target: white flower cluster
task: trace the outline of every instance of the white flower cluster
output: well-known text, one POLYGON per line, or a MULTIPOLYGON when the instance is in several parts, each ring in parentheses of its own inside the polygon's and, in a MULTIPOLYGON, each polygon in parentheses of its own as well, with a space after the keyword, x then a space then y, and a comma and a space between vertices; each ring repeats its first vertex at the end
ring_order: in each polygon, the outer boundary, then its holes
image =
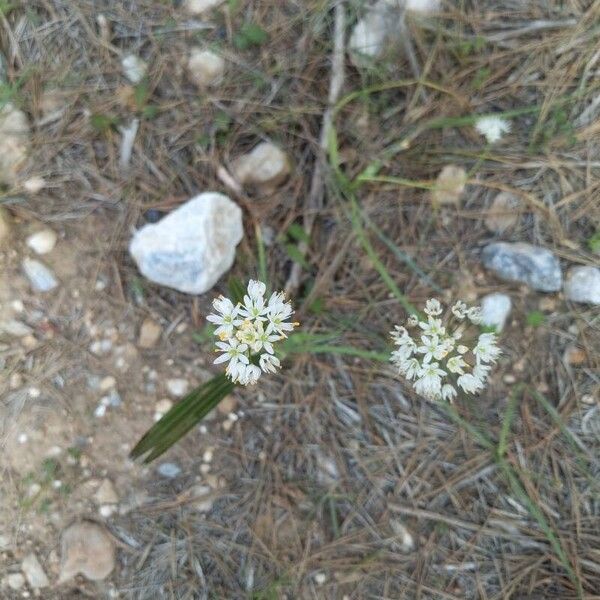
POLYGON ((475 127, 478 132, 485 137, 488 143, 492 144, 500 140, 505 133, 509 133, 511 130, 511 123, 508 121, 498 116, 491 115, 478 118, 475 123, 475 127))
POLYGON ((470 394, 476 394, 484 388, 491 367, 489 363, 494 363, 501 352, 496 343, 496 336, 492 333, 482 333, 469 345, 462 339, 469 324, 479 325, 481 321, 481 312, 479 308, 468 308, 464 302, 459 301, 451 307, 451 314, 444 325, 441 317, 443 310, 439 300, 431 299, 426 302, 425 313, 427 320, 421 320, 414 315, 408 319, 407 326, 418 330, 414 339, 405 327, 397 326, 391 334, 397 349, 392 352, 391 361, 399 370, 400 375, 412 382, 417 393, 430 400, 443 400, 452 401, 457 394, 457 386, 470 394), (454 331, 449 330, 452 320, 455 324, 454 331))
POLYGON ((252 385, 256 383, 263 372, 274 373, 280 366, 280 360, 275 356, 273 344, 285 338, 298 324, 288 321, 294 311, 282 292, 274 292, 265 303, 266 285, 259 281, 250 280, 242 303, 234 304, 230 299, 221 296, 213 301, 213 306, 217 314, 209 314, 206 319, 218 326, 214 333, 221 340, 216 342, 217 352, 223 352, 213 363, 217 364, 227 362, 226 373, 233 382, 243 385, 252 385))

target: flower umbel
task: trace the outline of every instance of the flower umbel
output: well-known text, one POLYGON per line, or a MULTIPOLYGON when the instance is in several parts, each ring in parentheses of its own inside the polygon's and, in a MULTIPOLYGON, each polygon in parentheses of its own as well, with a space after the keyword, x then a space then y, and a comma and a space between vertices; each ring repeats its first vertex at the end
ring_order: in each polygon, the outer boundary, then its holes
POLYGON ((266 285, 260 281, 250 280, 242 303, 235 304, 229 299, 221 296, 213 301, 213 306, 217 314, 207 315, 207 321, 218 325, 215 334, 220 341, 216 342, 216 351, 222 353, 213 363, 227 363, 226 374, 235 383, 242 385, 254 385, 263 373, 275 373, 280 367, 280 361, 275 355, 275 344, 284 338, 299 324, 289 321, 294 311, 282 292, 275 292, 265 302, 266 285))
POLYGON ((482 321, 479 307, 468 308, 464 302, 458 301, 447 312, 446 318, 441 317, 443 310, 440 301, 431 298, 426 304, 424 321, 412 316, 407 320, 407 326, 413 330, 412 336, 406 327, 396 326, 391 336, 397 348, 392 352, 390 360, 397 368, 400 375, 412 382, 416 392, 428 399, 451 401, 456 397, 458 388, 462 388, 466 393, 475 394, 484 389, 491 367, 501 353, 494 333, 481 333, 470 342, 464 332, 470 324, 477 325, 482 321), (457 345, 457 339, 461 339, 461 343, 457 345))

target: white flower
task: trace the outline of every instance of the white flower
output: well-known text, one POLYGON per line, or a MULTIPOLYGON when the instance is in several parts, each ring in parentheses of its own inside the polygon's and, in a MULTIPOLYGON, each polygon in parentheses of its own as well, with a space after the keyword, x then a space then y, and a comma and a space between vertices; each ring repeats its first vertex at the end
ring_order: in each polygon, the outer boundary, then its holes
POLYGON ((457 355, 450 358, 447 362, 447 366, 448 370, 452 373, 459 374, 464 374, 464 368, 468 367, 468 364, 463 360, 462 356, 457 355))
POLYGON ((235 306, 228 298, 221 296, 213 301, 213 307, 220 314, 210 314, 205 318, 209 321, 220 326, 215 330, 215 334, 223 340, 227 339, 233 335, 234 328, 241 324, 242 320, 237 318, 239 313, 239 307, 235 306))
POLYGON ((451 402, 453 398, 457 396, 457 391, 452 385, 448 384, 444 384, 442 387, 441 392, 441 398, 444 400, 451 402))
POLYGON ((239 362, 246 364, 248 364, 249 360, 245 353, 248 348, 247 344, 240 343, 238 339, 233 337, 225 341, 220 341, 216 343, 217 348, 223 353, 214 362, 214 364, 218 364, 229 361, 231 369, 239 362))
POLYGON ((473 352, 477 359, 478 363, 496 362, 496 360, 501 353, 501 351, 496 344, 495 338, 497 337, 492 333, 484 333, 479 336, 477 344, 474 349, 473 352))
POLYGON ((259 363, 261 368, 263 372, 275 373, 280 366, 280 362, 278 358, 272 354, 265 353, 260 355, 259 363))
POLYGON ((250 280, 247 287, 247 291, 248 295, 252 300, 256 300, 263 299, 264 295, 266 292, 266 285, 262 282, 254 280, 250 280))
POLYGON ((467 314, 468 317, 470 321, 474 324, 478 325, 482 323, 482 312, 480 307, 473 307, 468 309, 467 314))
POLYGON ((418 326, 419 321, 418 317, 414 315, 411 315, 408 319, 407 321, 407 325, 410 327, 415 327, 417 324, 418 326))
POLYGON ((467 314, 467 307, 465 303, 459 300, 451 307, 451 311, 454 316, 459 320, 463 320, 467 314))
POLYGON ((391 335, 396 347, 389 358, 400 375, 411 382, 416 392, 430 400, 452 401, 458 392, 457 387, 470 394, 475 394, 484 389, 491 367, 488 363, 494 363, 501 352, 496 343, 496 336, 492 333, 484 333, 477 336, 473 326, 479 320, 480 312, 479 308, 468 308, 463 301, 456 302, 444 316, 440 302, 433 299, 428 301, 425 312, 429 314, 426 321, 410 318, 406 322, 413 334, 405 327, 397 325, 391 335), (420 344, 416 343, 415 338, 420 339, 420 344), (458 344, 459 339, 465 343, 458 344))
POLYGON ((437 316, 441 314, 443 309, 440 303, 437 299, 430 299, 426 301, 426 306, 424 312, 429 316, 437 316))
POLYGON ((439 368, 439 363, 433 362, 423 366, 419 373, 419 379, 417 379, 414 385, 416 391, 426 398, 433 399, 437 398, 441 394, 442 378, 447 373, 439 368))
POLYGON ((483 388, 483 381, 478 377, 473 374, 465 373, 458 378, 457 383, 465 391, 472 394, 476 393, 483 388))
POLYGON ((262 373, 260 368, 253 364, 247 364, 244 369, 240 369, 237 375, 237 379, 232 378, 234 382, 239 383, 242 385, 252 385, 256 384, 262 373))
POLYGON ((258 352, 264 349, 267 353, 272 354, 274 353, 273 343, 282 339, 282 335, 274 333, 274 326, 270 322, 265 330, 263 323, 259 321, 255 327, 255 340, 251 346, 252 352, 258 352))
POLYGON ((504 134, 510 132, 511 128, 511 123, 498 116, 484 116, 479 118, 475 123, 475 127, 478 132, 485 137, 488 143, 492 144, 500 140, 504 134))
POLYGON ((283 292, 274 292, 265 304, 266 285, 260 281, 250 280, 242 303, 234 305, 232 301, 222 296, 212 302, 217 314, 208 315, 207 320, 218 325, 215 333, 220 339, 216 344, 218 352, 222 353, 214 362, 218 364, 227 362, 226 374, 235 383, 242 385, 251 385, 257 382, 263 372, 274 373, 281 365, 279 360, 275 355, 275 345, 299 324, 288 321, 293 313, 291 303, 285 301, 283 292))
POLYGON ((435 319, 431 316, 429 316, 427 322, 422 321, 418 323, 419 327, 423 330, 424 334, 430 336, 443 336, 445 333, 445 327, 443 327, 441 319, 435 319))

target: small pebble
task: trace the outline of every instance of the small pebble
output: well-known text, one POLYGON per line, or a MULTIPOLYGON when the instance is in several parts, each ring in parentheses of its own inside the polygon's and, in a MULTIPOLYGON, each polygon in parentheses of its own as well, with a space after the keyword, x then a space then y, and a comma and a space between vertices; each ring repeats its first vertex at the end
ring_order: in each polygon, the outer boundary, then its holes
POLYGON ((316 584, 319 585, 323 585, 325 584, 327 580, 327 576, 325 573, 319 572, 314 575, 314 579, 316 584))
POLYGON ((213 448, 209 448, 205 450, 205 451, 202 458, 203 462, 208 463, 212 462, 213 458, 213 448))
POLYGON ((36 260, 28 258, 23 259, 22 268, 34 292, 40 292, 42 293, 51 291, 58 286, 58 281, 52 271, 42 263, 36 260))
POLYGON ((42 177, 38 176, 35 176, 28 179, 23 183, 23 187, 28 193, 32 194, 36 194, 40 192, 46 185, 46 181, 42 177))
POLYGON ((109 339, 105 339, 101 340, 93 341, 89 348, 91 353, 97 356, 103 356, 108 354, 112 349, 112 341, 109 339))
POLYGON ((21 374, 19 373, 13 373, 10 377, 9 383, 10 389, 14 390, 20 388, 23 384, 23 378, 21 374))
POLYGON ((174 478, 178 476, 181 472, 181 468, 177 465, 173 463, 163 463, 158 466, 157 470, 160 475, 167 478, 174 478))
POLYGON ((105 376, 105 377, 101 379, 98 385, 98 387, 101 392, 105 392, 115 387, 116 385, 116 379, 112 376, 105 376))
POLYGON ((186 379, 180 378, 174 378, 166 380, 166 386, 167 390, 173 397, 178 398, 183 397, 187 392, 189 387, 189 383, 186 379))
POLYGON ((29 387, 28 393, 29 397, 33 399, 39 398, 41 394, 41 390, 40 389, 35 387, 31 387, 30 389, 29 387))
POLYGON ((582 365, 586 363, 587 357, 586 352, 581 348, 575 345, 569 345, 565 350, 563 357, 564 362, 572 366, 578 366, 582 365))
POLYGON ((14 590, 20 590, 25 584, 25 577, 20 573, 12 573, 5 578, 7 586, 14 590))
POLYGON ((124 57, 121 62, 124 74, 131 83, 136 84, 140 83, 146 74, 147 66, 145 62, 140 58, 132 54, 129 54, 124 57))
POLYGON ((138 347, 145 349, 150 349, 156 346, 162 334, 162 326, 150 318, 146 318, 141 325, 138 340, 138 347))
POLYGON ((54 249, 57 241, 57 234, 53 231, 49 229, 44 229, 33 234, 27 237, 26 242, 27 246, 37 254, 42 255, 49 253, 54 249))
POLYGON ((30 586, 35 590, 42 588, 48 587, 50 583, 47 576, 36 555, 31 553, 23 559, 21 566, 23 572, 30 586))

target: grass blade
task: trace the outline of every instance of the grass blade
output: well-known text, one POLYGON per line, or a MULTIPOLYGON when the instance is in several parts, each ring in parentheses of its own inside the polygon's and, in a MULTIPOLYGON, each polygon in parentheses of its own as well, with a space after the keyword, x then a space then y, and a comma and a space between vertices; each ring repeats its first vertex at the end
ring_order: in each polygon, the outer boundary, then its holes
POLYGON ((185 435, 228 395, 233 391, 235 384, 228 379, 226 375, 222 373, 198 387, 188 394, 177 404, 172 408, 153 426, 142 437, 130 453, 130 457, 134 459, 144 456, 144 462, 149 463, 162 454, 185 435))

